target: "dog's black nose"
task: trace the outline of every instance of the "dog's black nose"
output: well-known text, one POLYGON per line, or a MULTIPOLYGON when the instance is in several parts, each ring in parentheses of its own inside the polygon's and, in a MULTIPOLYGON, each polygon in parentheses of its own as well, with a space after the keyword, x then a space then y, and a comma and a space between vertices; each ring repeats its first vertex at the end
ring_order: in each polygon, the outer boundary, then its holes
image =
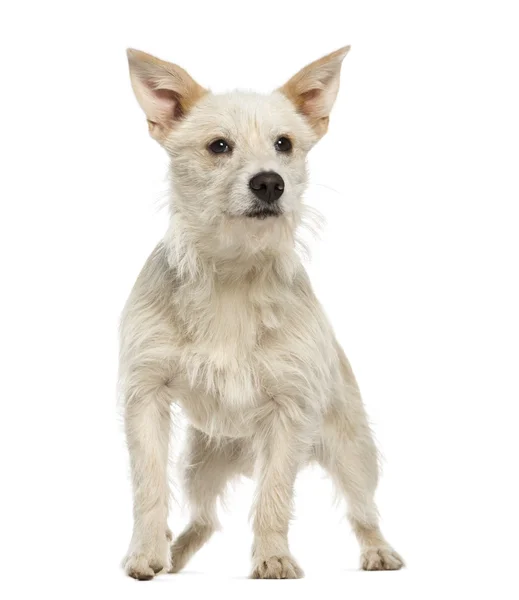
POLYGON ((254 176, 249 182, 249 186, 254 194, 261 200, 269 204, 275 202, 280 198, 284 191, 285 184, 283 179, 278 173, 271 171, 267 172, 261 172, 254 176))

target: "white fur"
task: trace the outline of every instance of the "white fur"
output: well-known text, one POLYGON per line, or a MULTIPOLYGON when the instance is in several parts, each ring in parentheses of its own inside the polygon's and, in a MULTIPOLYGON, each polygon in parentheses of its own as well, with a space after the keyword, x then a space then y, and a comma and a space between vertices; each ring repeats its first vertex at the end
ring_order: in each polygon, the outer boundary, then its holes
POLYGON ((255 476, 258 484, 254 510, 253 578, 299 578, 303 573, 288 550, 287 533, 291 511, 293 486, 298 470, 310 460, 317 460, 327 469, 348 501, 351 522, 362 548, 364 569, 398 569, 403 562, 382 537, 373 498, 377 481, 377 456, 355 379, 313 290, 296 251, 296 233, 302 219, 307 153, 327 127, 329 110, 337 92, 340 66, 345 50, 304 68, 293 85, 268 95, 236 92, 219 96, 207 93, 180 68, 139 53, 130 53, 133 86, 150 122, 150 131, 171 157, 171 221, 166 235, 145 264, 128 301, 122 317, 120 375, 134 492, 134 532, 125 564, 128 575, 146 580, 166 566, 177 572, 217 528, 215 505, 231 477, 243 473, 255 476), (174 544, 169 564, 167 516, 168 508, 167 465, 171 403, 180 403, 191 424, 186 451, 186 488, 193 520, 174 544), (278 216, 259 219, 246 216, 256 201, 247 185, 252 176, 265 169, 278 172, 286 182, 278 216), (214 156, 207 146, 219 137, 229 141, 233 152, 214 156), (293 141, 292 153, 278 153, 273 144, 282 135, 293 141), (180 113, 165 115, 164 98, 184 107, 180 113), (303 94, 304 105, 292 93, 303 94))

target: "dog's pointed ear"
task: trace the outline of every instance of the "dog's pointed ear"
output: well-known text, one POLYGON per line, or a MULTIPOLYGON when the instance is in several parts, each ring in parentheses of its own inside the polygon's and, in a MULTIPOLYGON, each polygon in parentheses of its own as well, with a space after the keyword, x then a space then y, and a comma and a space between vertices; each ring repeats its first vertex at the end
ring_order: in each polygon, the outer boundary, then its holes
POLYGON ((337 95, 339 87, 341 63, 350 49, 350 46, 346 46, 306 66, 295 75, 278 90, 292 101, 298 111, 307 119, 319 138, 325 134, 328 128, 329 116, 337 95))
POLYGON ((147 118, 150 134, 153 138, 162 143, 176 123, 185 116, 196 102, 209 91, 201 86, 182 68, 174 64, 166 62, 138 50, 128 49, 127 52, 132 86, 137 99, 147 118))

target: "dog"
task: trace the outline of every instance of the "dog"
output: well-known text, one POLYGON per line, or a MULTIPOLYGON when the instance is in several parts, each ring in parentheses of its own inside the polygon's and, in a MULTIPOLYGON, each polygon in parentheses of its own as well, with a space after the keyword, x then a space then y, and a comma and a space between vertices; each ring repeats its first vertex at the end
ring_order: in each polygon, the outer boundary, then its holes
POLYGON ((329 473, 348 505, 348 517, 361 548, 361 567, 366 570, 396 570, 404 563, 381 534, 374 498, 378 475, 377 453, 353 371, 319 303, 298 255, 296 234, 305 214, 302 197, 307 181, 306 154, 327 131, 330 113, 338 93, 341 65, 350 47, 344 47, 306 66, 269 96, 239 91, 217 95, 202 87, 183 68, 134 49, 128 50, 131 84, 146 118, 150 134, 169 154, 171 183, 170 218, 168 230, 143 267, 123 311, 120 332, 120 389, 132 476, 134 529, 124 566, 127 575, 143 581, 164 570, 178 573, 218 528, 216 504, 230 480, 245 473, 257 482, 253 511, 252 579, 300 579, 304 574, 289 550, 287 538, 296 476, 304 465, 315 460, 329 473), (167 522, 169 494, 167 470, 172 403, 180 405, 189 422, 185 452, 185 489, 192 521, 172 544, 167 522))

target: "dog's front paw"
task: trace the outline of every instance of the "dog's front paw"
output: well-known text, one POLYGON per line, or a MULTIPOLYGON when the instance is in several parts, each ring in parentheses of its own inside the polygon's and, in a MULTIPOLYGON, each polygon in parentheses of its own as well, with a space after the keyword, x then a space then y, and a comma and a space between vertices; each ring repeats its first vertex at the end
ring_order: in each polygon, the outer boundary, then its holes
POLYGON ((135 579, 142 580, 150 580, 158 573, 168 567, 168 554, 169 542, 164 543, 153 544, 147 544, 143 546, 131 547, 122 565, 127 575, 135 579))
POLYGON ((148 556, 143 553, 131 553, 123 560, 123 567, 127 575, 135 579, 143 581, 152 579, 156 573, 160 572, 165 567, 158 558, 148 556))
POLYGON ((390 570, 396 570, 400 569, 404 566, 404 562, 400 555, 390 547, 378 547, 370 548, 364 551, 361 557, 361 566, 363 570, 371 571, 390 570))
POLYGON ((134 532, 127 555, 123 560, 122 566, 128 576, 140 580, 147 580, 151 579, 159 572, 169 567, 169 549, 172 535, 170 530, 167 528, 157 535, 144 535, 140 532, 134 532))
POLYGON ((290 556, 273 556, 263 560, 259 560, 255 563, 251 577, 254 579, 296 579, 304 577, 304 573, 295 560, 290 556))

